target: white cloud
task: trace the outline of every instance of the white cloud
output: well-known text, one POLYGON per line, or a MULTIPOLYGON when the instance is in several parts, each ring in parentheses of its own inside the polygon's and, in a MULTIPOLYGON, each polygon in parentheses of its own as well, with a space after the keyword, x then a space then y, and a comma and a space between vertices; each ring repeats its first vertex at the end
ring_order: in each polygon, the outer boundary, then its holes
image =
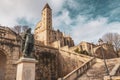
POLYGON ((64 26, 62 25, 67 25, 63 27, 66 27, 68 28, 69 26, 72 22, 72 21, 69 16, 69 11, 68 11, 64 9, 64 11, 63 9, 61 15, 53 17, 53 26, 56 28, 60 28, 60 26, 62 27, 64 26))
POLYGON ((98 18, 94 20, 89 21, 85 23, 81 23, 81 22, 75 25, 77 26, 73 27, 72 32, 73 33, 72 36, 75 40, 76 45, 77 44, 81 41, 85 41, 83 40, 90 42, 97 42, 98 39, 102 37, 102 35, 103 35, 108 32, 116 32, 120 34, 119 29, 120 31, 120 23, 118 22, 117 24, 116 22, 108 23, 108 19, 106 18, 99 18, 101 17, 98 18))
POLYGON ((95 42, 95 44, 98 40, 98 39, 102 37, 102 35, 103 35, 108 32, 115 32, 120 33, 119 31, 120 29, 120 22, 114 22, 108 23, 108 18, 104 17, 102 17, 100 16, 95 19, 88 20, 88 17, 87 16, 79 15, 78 15, 76 19, 71 19, 69 15, 70 12, 66 9, 62 10, 62 11, 61 15, 57 16, 54 16, 53 19, 53 23, 54 27, 59 28, 63 31, 66 31, 68 35, 70 33, 76 44, 80 43, 82 41, 95 42), (75 25, 70 25, 73 23, 75 23, 75 25))
MULTIPOLYGON (((48 0, 50 1, 46 0, 2 0, 0 3, 0 24, 3 25, 12 27, 13 26, 18 24, 16 20, 16 19, 21 18, 25 18, 27 21, 32 23, 35 24, 40 20, 41 16, 41 11, 47 1, 49 3, 52 9, 53 13, 53 27, 61 29, 62 31, 66 31, 67 35, 69 32, 77 45, 80 41, 86 40, 84 41, 95 42, 102 36, 102 35, 108 32, 116 32, 120 33, 120 22, 114 22, 108 23, 108 18, 103 17, 99 16, 98 18, 87 21, 88 17, 87 16, 79 15, 78 15, 76 19, 71 19, 69 15, 71 13, 68 10, 63 8, 64 5, 66 1, 70 8, 78 9, 77 8, 77 6, 81 5, 77 3, 73 0, 48 0), (54 15, 61 10, 62 14, 58 16, 56 16, 54 15), (32 22, 35 21, 36 21, 36 23, 32 22)), ((113 12, 116 13, 116 11, 113 12)), ((83 5, 85 4, 80 4, 83 5)))
POLYGON ((17 17, 18 18, 23 18, 23 17, 27 19, 29 21, 33 20, 34 19, 40 19, 41 10, 45 4, 47 2, 44 0, 45 1, 37 0, 2 0, 0 3, 0 24, 2 25, 9 26, 13 26, 19 23, 16 22, 17 17))
POLYGON ((53 13, 55 13, 59 12, 62 8, 64 4, 64 2, 67 0, 50 0, 49 2, 51 7, 53 11, 53 13))

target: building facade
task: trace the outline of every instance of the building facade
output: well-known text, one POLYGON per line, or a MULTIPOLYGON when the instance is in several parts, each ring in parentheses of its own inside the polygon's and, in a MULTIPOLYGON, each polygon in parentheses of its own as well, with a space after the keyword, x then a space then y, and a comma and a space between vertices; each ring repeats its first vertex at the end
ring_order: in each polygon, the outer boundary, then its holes
POLYGON ((60 30, 55 31, 52 26, 52 10, 48 4, 46 4, 43 9, 42 12, 42 18, 40 22, 38 22, 37 26, 36 24, 35 33, 35 38, 38 42, 39 41, 45 45, 48 46, 58 47, 59 46, 60 47, 67 46, 71 47, 74 46, 74 42, 70 36, 67 36, 63 34, 60 30))
POLYGON ((78 45, 70 48, 70 50, 74 51, 77 50, 80 52, 82 51, 86 51, 88 54, 89 55, 99 58, 103 58, 102 54, 104 54, 104 56, 106 59, 113 58, 117 57, 115 53, 113 45, 107 44, 109 43, 100 42, 97 44, 90 43, 88 42, 83 41, 78 45))
MULTIPOLYGON (((71 37, 67 36, 66 36, 61 32, 58 30, 56 31, 52 29, 52 11, 48 4, 46 4, 42 11, 42 20, 36 25, 35 34, 35 45, 34 43, 35 50, 32 52, 36 60, 38 60, 38 62, 36 65, 36 71, 35 80, 56 80, 61 77, 63 77, 74 70, 78 69, 78 67, 79 67, 87 62, 91 59, 91 57, 83 55, 80 55, 76 53, 73 53, 71 50, 78 48, 81 50, 85 50, 89 52, 93 50, 95 54, 100 54, 100 45, 95 45, 87 42, 83 42, 79 45, 78 46, 74 46, 74 43, 71 37), (59 47, 69 46, 70 48, 66 50, 66 47, 64 50, 55 48, 53 47, 59 47), (44 43, 43 44, 43 45, 40 44, 44 43)), ((4 26, 0 26, 0 80, 16 80, 16 73, 17 68, 16 61, 18 61, 22 54, 21 49, 21 41, 22 39, 20 35, 15 33, 14 31, 9 28, 4 26)), ((106 53, 109 54, 113 50, 110 46, 105 44, 101 44, 104 49, 104 50, 109 51, 109 52, 106 53)), ((104 51, 104 52, 105 54, 106 52, 104 51)), ((83 70, 82 71, 83 73, 83 70)))
POLYGON ((20 36, 18 35, 13 31, 7 27, 1 26, 0 27, 0 80, 16 80, 16 66, 15 62, 19 59, 20 55, 20 36))
MULTIPOLYGON (((60 77, 63 77, 69 73, 73 70, 77 68, 81 65, 87 61, 85 61, 79 60, 84 57, 83 56, 81 57, 80 55, 74 54, 71 53, 63 50, 60 50, 51 46, 44 46, 39 43, 35 41, 34 48, 35 50, 31 53, 33 53, 34 57, 38 62, 36 65, 35 72, 36 70, 35 80, 56 80, 60 77), (70 54, 72 55, 69 55, 70 54)), ((22 55, 21 48, 21 41, 22 39, 20 35, 15 33, 14 31, 9 28, 4 26, 0 26, 0 80, 16 80, 17 65, 16 63, 22 55)), ((89 60, 89 58, 85 57, 85 58, 89 60)))

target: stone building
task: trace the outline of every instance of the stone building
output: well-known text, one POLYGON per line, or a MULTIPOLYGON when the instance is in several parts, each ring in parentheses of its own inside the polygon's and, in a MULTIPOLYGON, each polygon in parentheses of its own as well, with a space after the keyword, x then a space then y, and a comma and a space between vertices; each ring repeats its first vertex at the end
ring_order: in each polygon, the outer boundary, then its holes
MULTIPOLYGON (((52 13, 51 9, 48 4, 46 4, 42 12, 42 20, 41 22, 37 24, 37 26, 35 30, 35 50, 33 53, 34 57, 38 60, 38 63, 36 65, 36 75, 35 80, 39 80, 43 79, 48 80, 57 80, 57 78, 62 77, 70 72, 85 62, 79 60, 79 59, 74 60, 73 57, 69 57, 72 55, 68 55, 71 53, 61 51, 61 52, 59 51, 58 46, 59 44, 59 47, 66 46, 66 45, 70 47, 74 45, 74 43, 71 37, 67 36, 64 36, 64 34, 58 30, 56 31, 55 32, 52 28, 52 13), (69 60, 69 64, 68 62, 69 60), (58 48, 55 48, 56 47, 58 48), (75 66, 72 66, 73 65, 75 66)), ((15 33, 14 31, 9 28, 5 26, 0 26, 0 80, 16 80, 16 60, 17 62, 22 54, 21 49, 21 41, 22 39, 20 35, 15 33)), ((73 56, 77 56, 75 55, 73 54, 73 56)), ((82 57, 80 56, 78 55, 78 57, 82 57)))
MULTIPOLYGON (((32 52, 34 56, 38 61, 38 63, 36 65, 36 70, 35 80, 56 80, 60 77, 62 77, 66 75, 75 69, 76 69, 86 62, 92 58, 90 57, 82 56, 78 54, 65 50, 61 50, 61 47, 60 49, 53 47, 55 46, 50 46, 41 44, 41 42, 37 40, 35 40, 35 45, 34 43, 35 48, 36 49, 32 52)), ((4 26, 0 26, 0 80, 16 80, 16 72, 17 68, 16 61, 18 61, 22 54, 21 49, 21 41, 22 39, 20 35, 15 33, 14 31, 9 28, 4 26)), ((66 40, 68 39, 69 41, 69 38, 66 38, 66 40)))
MULTIPOLYGON (((69 50, 65 50, 55 48, 51 46, 40 45, 42 44, 35 41, 35 51, 33 52, 34 56, 38 61, 38 63, 36 65, 36 70, 35 80, 56 80, 60 77, 63 77, 74 70, 79 68, 82 65, 87 62, 92 58, 89 56, 84 55, 75 53, 69 50)), ((18 61, 21 55, 21 50, 20 45, 21 41, 21 37, 9 28, 8 27, 0 26, 0 80, 16 80, 16 72, 17 68, 16 61, 18 61)), ((99 48, 95 47, 97 48, 96 51, 99 51, 95 53, 97 53, 99 52, 100 48, 98 47, 99 48)), ((103 45, 104 47, 106 46, 104 45, 103 45)), ((73 47, 69 48, 70 49, 73 47)))
POLYGON ((74 51, 78 49, 78 51, 82 51, 80 52, 85 51, 88 53, 90 54, 88 55, 93 55, 93 51, 95 51, 93 49, 97 46, 95 44, 83 41, 81 42, 79 42, 81 43, 77 45, 70 48, 69 49, 69 50, 74 51))
POLYGON ((86 51, 92 55, 93 51, 93 48, 97 46, 95 44, 83 41, 79 44, 80 48, 81 51, 86 51))
MULTIPOLYGON (((46 4, 42 11, 42 19, 36 26, 34 36, 35 34, 35 42, 34 47, 35 45, 35 50, 32 52, 35 58, 38 62, 36 65, 36 70, 35 80, 56 80, 60 77, 64 77, 64 76, 78 68, 82 65, 91 60, 92 57, 80 54, 73 52, 74 49, 78 48, 81 50, 86 50, 89 52, 92 50, 90 49, 94 49, 94 52, 99 53, 100 48, 98 47, 101 45, 95 45, 91 43, 86 42, 82 42, 80 45, 76 46, 74 46, 74 43, 71 37, 70 36, 66 36, 61 32, 58 29, 57 31, 53 30, 52 25, 52 11, 49 5, 47 4, 46 4), (58 47, 61 47, 59 50, 58 47), (67 49, 66 47, 67 45, 67 49)), ((0 26, 0 80, 16 80, 16 67, 17 69, 16 61, 18 61, 22 54, 21 49, 21 37, 20 35, 15 33, 14 31, 9 28, 4 26, 0 26)), ((108 51, 109 51, 110 47, 107 46, 109 45, 103 44, 102 43, 102 47, 108 51)), ((84 72, 83 70, 86 69, 86 65, 81 71, 84 72)), ((111 50, 113 50, 112 48, 111 50)))
POLYGON ((116 58, 117 56, 114 50, 114 49, 113 45, 107 43, 103 43, 105 42, 99 40, 100 42, 96 45, 97 46, 93 48, 94 52, 93 50, 94 54, 94 56, 95 56, 99 58, 103 58, 102 53, 106 59, 112 58, 116 58))
POLYGON ((16 67, 15 62, 19 59, 20 55, 20 36, 18 35, 13 31, 7 27, 1 26, 0 27, 0 80, 15 80, 16 78, 16 67))
MULTIPOLYGON (((34 57, 38 60, 38 63, 36 65, 36 70, 35 80, 56 80, 60 77, 62 77, 64 76, 73 70, 77 68, 88 60, 89 60, 89 57, 84 57, 85 61, 79 59, 83 58, 79 55, 68 52, 61 50, 58 49, 51 46, 47 46, 43 45, 42 44, 35 40, 35 45, 34 43, 35 49, 35 51, 33 53, 34 57)), ((16 80, 16 73, 17 67, 16 63, 19 59, 22 54, 21 49, 21 36, 17 34, 9 28, 4 26, 0 26, 0 80, 16 80)))
POLYGON ((102 52, 104 54, 105 58, 112 58, 117 57, 114 50, 113 46, 107 43, 105 43, 100 40, 98 42, 100 43, 96 44, 95 44, 83 41, 78 45, 70 48, 68 49, 74 51, 77 49, 80 51, 85 51, 90 55, 100 58, 104 58, 102 56, 102 52))
POLYGON ((70 47, 74 46, 74 42, 70 36, 66 36, 59 30, 55 31, 52 26, 52 10, 48 4, 46 4, 43 9, 42 12, 42 17, 41 21, 37 23, 35 30, 35 39, 39 41, 45 45, 49 46, 58 47, 58 46, 61 47, 66 46, 66 45, 70 47))

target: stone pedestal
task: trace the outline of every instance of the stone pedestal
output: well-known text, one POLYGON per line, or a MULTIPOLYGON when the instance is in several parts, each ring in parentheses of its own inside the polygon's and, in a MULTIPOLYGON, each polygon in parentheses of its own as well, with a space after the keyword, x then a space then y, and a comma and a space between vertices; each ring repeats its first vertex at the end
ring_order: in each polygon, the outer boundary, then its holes
POLYGON ((16 80, 35 80, 35 65, 37 62, 35 59, 31 58, 25 58, 24 57, 20 58, 17 62, 17 73, 16 80))

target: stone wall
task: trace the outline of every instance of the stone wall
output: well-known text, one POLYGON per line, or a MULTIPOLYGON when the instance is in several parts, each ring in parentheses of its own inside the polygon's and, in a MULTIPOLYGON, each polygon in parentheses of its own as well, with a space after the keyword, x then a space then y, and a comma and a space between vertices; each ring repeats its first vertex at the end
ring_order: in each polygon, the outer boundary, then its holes
POLYGON ((3 67, 4 66, 3 70, 5 74, 3 74, 3 76, 4 80, 16 80, 16 67, 15 62, 19 59, 20 51, 20 45, 19 47, 20 40, 17 39, 20 38, 19 35, 18 35, 10 29, 6 27, 0 26, 0 55, 4 55, 4 57, 2 58, 5 58, 3 62, 2 60, 3 60, 1 57, 0 59, 0 63, 3 67))
POLYGON ((56 80, 58 78, 59 72, 58 73, 59 70, 58 61, 59 63, 58 58, 58 53, 59 55, 58 49, 51 47, 47 46, 43 46, 37 45, 35 47, 35 51, 34 55, 35 57, 38 61, 38 63, 36 65, 36 79, 34 80, 56 80))
POLYGON ((111 49, 108 47, 103 47, 99 46, 95 48, 94 49, 94 56, 98 58, 101 58, 102 60, 103 56, 104 54, 104 58, 108 59, 117 57, 113 49, 111 49), (102 54, 103 54, 103 55, 102 56, 102 54))
POLYGON ((58 50, 60 51, 59 58, 61 65, 60 63, 61 71, 61 76, 59 77, 62 77, 66 75, 75 69, 76 69, 82 65, 84 63, 91 59, 91 57, 86 56, 77 54, 77 53, 67 51, 63 50, 58 50))
POLYGON ((91 59, 92 58, 84 55, 80 55, 75 53, 62 50, 57 49, 52 47, 44 46, 38 46, 40 45, 36 46, 35 55, 35 56, 38 61, 37 65, 36 66, 36 80, 44 79, 51 80, 55 80, 66 75, 72 71, 73 70, 79 67, 84 63, 91 59))
MULTIPOLYGON (((6 56, 6 60, 1 63, 5 63, 5 69, 4 67, 5 75, 4 74, 5 79, 3 80, 16 80, 16 67, 15 63, 19 58, 19 48, 15 47, 12 47, 12 48, 8 46, 6 46, 4 45, 3 47, 3 44, 1 48, 0 46, 0 55, 2 55, 2 54, 6 56), (14 49, 13 51, 11 50, 14 49)), ((0 58, 0 61, 3 61, 1 59, 3 58, 0 58)))
MULTIPOLYGON (((36 41, 35 42, 35 50, 33 51, 33 55, 38 61, 38 63, 36 65, 36 80, 44 79, 49 80, 57 80, 57 78, 62 77, 66 75, 72 71, 73 70, 77 68, 82 64, 90 58, 82 55, 76 54, 72 52, 68 52, 68 46, 63 48, 59 48, 59 49, 49 46, 45 46, 42 42, 36 41), (65 50, 60 50, 63 49, 65 50)), ((7 28, 3 28, 2 30, 0 26, 1 31, 0 29, 0 55, 6 55, 3 57, 7 57, 4 59, 0 58, 0 65, 4 66, 1 68, 0 69, 0 76, 3 76, 4 80, 16 80, 16 71, 17 65, 15 64, 18 60, 22 54, 21 53, 20 49, 21 37, 14 32, 11 29, 7 28), (5 74, 1 74, 1 71, 3 70, 5 74), (7 64, 4 64, 5 63, 7 64)))

